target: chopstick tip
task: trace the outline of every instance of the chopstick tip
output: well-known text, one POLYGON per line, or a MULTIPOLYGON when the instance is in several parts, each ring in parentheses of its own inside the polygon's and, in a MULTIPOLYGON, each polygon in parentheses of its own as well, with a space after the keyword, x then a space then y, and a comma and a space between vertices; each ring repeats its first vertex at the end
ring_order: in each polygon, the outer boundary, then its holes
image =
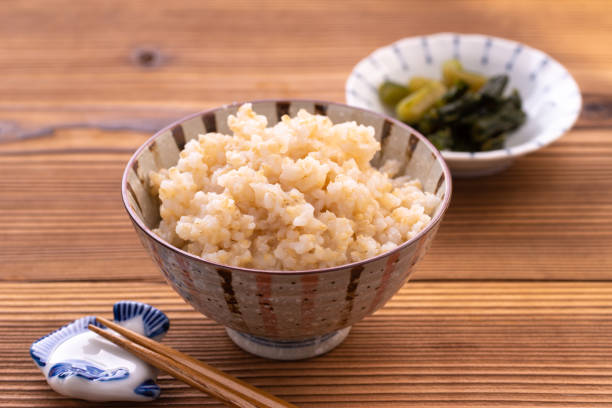
POLYGON ((97 332, 99 330, 101 330, 101 328, 91 323, 89 324, 88 325, 88 329, 92 331, 97 332))
POLYGON ((94 316, 95 320, 95 322, 103 327, 110 327, 111 324, 112 326, 112 322, 102 317, 98 316, 94 316))

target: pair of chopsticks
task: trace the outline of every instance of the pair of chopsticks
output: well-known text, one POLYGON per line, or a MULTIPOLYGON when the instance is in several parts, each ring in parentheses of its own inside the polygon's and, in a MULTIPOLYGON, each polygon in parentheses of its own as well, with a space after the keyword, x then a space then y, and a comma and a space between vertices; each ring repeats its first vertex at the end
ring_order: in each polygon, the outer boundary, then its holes
POLYGON ((296 406, 259 389, 176 350, 132 331, 104 318, 96 317, 96 320, 108 328, 120 334, 120 337, 111 332, 90 324, 87 328, 115 344, 131 352, 146 362, 166 372, 177 379, 225 403, 230 407, 249 408, 297 408, 296 406))

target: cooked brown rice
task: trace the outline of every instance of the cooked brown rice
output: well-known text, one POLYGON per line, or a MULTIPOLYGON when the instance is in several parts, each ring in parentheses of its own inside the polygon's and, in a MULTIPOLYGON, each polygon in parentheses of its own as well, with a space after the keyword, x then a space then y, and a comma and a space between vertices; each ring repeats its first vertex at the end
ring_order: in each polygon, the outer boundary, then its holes
POLYGON ((419 181, 400 177, 392 179, 398 169, 397 162, 388 162, 379 171, 368 163, 381 146, 374 137, 374 129, 351 122, 335 124, 326 116, 313 115, 302 109, 293 119, 286 115, 274 127, 268 127, 266 118, 254 112, 250 104, 244 104, 235 115, 228 116, 228 124, 234 135, 215 133, 204 134, 186 144, 176 166, 150 174, 152 188, 161 200, 161 222, 154 232, 173 245, 213 262, 228 265, 269 270, 299 270, 329 267, 366 259, 392 249, 414 236, 430 221, 430 216, 440 201, 436 196, 423 192, 419 181))

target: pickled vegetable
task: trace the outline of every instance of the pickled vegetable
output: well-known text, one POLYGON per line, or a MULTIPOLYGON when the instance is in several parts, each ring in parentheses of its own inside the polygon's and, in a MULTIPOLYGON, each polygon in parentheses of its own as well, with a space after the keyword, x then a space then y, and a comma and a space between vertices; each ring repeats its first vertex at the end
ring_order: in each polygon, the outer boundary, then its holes
POLYGON ((507 75, 498 75, 490 78, 482 88, 481 88, 479 93, 483 96, 495 100, 501 98, 508 81, 507 75))
POLYGON ((416 76, 411 78, 409 82, 407 87, 409 92, 412 93, 418 90, 423 87, 428 85, 436 81, 430 78, 418 76, 416 76))
POLYGON ((446 103, 425 113, 415 127, 426 136, 438 148, 443 148, 459 151, 483 151, 503 148, 506 134, 516 129, 526 121, 526 115, 521 108, 521 99, 517 91, 513 91, 510 97, 504 98, 503 93, 508 81, 507 76, 492 76, 478 92, 461 91, 466 85, 458 85, 447 92, 443 99, 446 103), (448 134, 452 135, 450 143, 448 134))
POLYGON ((463 67, 459 61, 455 59, 445 61, 442 65, 442 69, 443 81, 445 85, 450 87, 456 83, 459 79, 458 74, 463 71, 463 67))
POLYGON ((402 121, 413 124, 419 121, 426 111, 430 109, 446 92, 446 88, 441 82, 435 81, 434 80, 404 98, 397 104, 396 109, 397 117, 402 121))
POLYGON ((395 107, 396 104, 410 93, 408 89, 404 86, 390 81, 384 81, 379 88, 379 97, 382 102, 386 105, 390 107, 395 107))
POLYGON ((477 91, 487 82, 487 78, 484 76, 479 74, 464 70, 460 62, 454 58, 445 62, 442 67, 442 71, 445 85, 449 86, 449 87, 460 81, 464 82, 469 86, 472 91, 477 91))
POLYGON ((480 116, 473 124, 471 130, 471 137, 474 141, 484 143, 487 139, 494 138, 495 136, 512 130, 524 123, 526 116, 520 109, 517 109, 512 101, 506 100, 499 105, 498 109, 490 113, 480 116))
POLYGON ((450 128, 444 128, 428 136, 428 140, 431 141, 434 146, 439 150, 445 150, 450 149, 453 143, 452 134, 450 128))
POLYGON ((485 76, 475 73, 467 71, 463 71, 458 73, 458 80, 467 83, 472 91, 477 91, 487 82, 487 78, 485 76))
POLYGON ((395 107, 396 114, 399 119, 413 126, 423 134, 440 150, 471 151, 483 151, 503 148, 507 135, 526 122, 526 115, 522 108, 522 102, 518 91, 513 90, 507 98, 503 96, 508 83, 508 75, 497 75, 487 78, 479 74, 464 70, 460 62, 456 60, 447 60, 442 67, 443 83, 431 78, 415 76, 408 82, 407 86, 389 82, 383 83, 379 90, 381 101, 387 105, 395 107))
POLYGON ((443 99, 445 103, 453 102, 461 97, 468 91, 469 87, 464 81, 459 81, 452 85, 448 90, 444 96, 443 99))

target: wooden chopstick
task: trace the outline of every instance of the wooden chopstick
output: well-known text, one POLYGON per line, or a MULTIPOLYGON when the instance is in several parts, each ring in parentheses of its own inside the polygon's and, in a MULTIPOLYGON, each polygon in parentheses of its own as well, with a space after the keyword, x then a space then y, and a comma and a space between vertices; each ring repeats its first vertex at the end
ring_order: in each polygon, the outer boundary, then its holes
POLYGON ((126 349, 148 363, 166 372, 172 376, 222 401, 232 407, 249 408, 253 407, 262 408, 297 408, 296 406, 236 378, 174 349, 134 332, 106 319, 98 317, 95 319, 110 329, 125 337, 117 336, 111 332, 89 324, 89 329, 110 341, 126 349))

